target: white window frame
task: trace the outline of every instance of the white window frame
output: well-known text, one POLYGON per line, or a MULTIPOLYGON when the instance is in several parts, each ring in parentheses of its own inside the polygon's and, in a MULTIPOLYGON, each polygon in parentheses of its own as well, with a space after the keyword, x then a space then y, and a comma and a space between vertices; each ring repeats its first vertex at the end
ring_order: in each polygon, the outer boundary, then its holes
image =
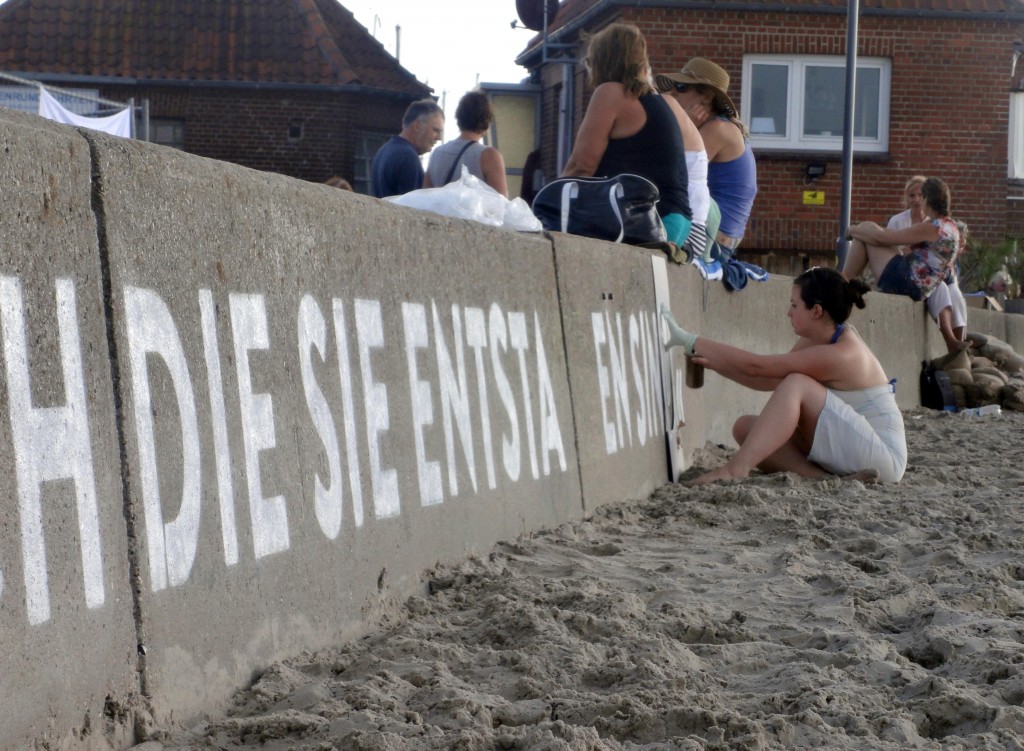
POLYGON ((1024 91, 1010 91, 1010 108, 1008 134, 1008 178, 1012 180, 1024 180, 1024 91))
MULTIPOLYGON (((759 64, 787 67, 788 91, 786 110, 788 132, 774 135, 756 132, 751 122, 751 107, 745 103, 743 120, 751 131, 750 142, 755 149, 794 151, 842 151, 842 131, 828 135, 804 135, 804 95, 806 71, 809 67, 833 67, 845 69, 847 59, 843 56, 796 55, 770 55, 750 54, 743 57, 742 102, 752 103, 753 66, 759 64)), ((858 72, 870 69, 879 71, 878 138, 855 137, 853 150, 864 153, 887 153, 889 148, 889 127, 892 65, 890 59, 877 57, 860 57, 857 61, 858 72)), ((842 100, 845 107, 845 91, 842 100)))

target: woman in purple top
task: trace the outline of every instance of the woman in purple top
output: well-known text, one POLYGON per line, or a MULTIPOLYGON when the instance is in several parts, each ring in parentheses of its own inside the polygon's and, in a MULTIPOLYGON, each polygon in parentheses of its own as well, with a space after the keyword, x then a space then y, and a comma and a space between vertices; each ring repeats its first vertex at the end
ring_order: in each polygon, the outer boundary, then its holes
POLYGON ((721 214, 721 220, 715 240, 722 246, 735 250, 741 242, 757 191, 756 163, 747 139, 747 130, 738 117, 738 110, 727 94, 730 78, 727 71, 706 58, 692 58, 680 72, 656 76, 658 88, 664 91, 672 90, 688 115, 698 127, 708 158, 708 189, 721 214))

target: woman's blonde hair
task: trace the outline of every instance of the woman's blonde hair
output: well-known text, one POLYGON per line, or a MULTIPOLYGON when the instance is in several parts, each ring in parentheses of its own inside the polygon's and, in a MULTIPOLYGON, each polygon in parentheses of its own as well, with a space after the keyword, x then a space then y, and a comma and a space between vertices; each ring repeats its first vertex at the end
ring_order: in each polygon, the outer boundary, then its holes
POLYGON ((915 175, 910 177, 906 183, 904 189, 904 194, 908 193, 914 187, 921 187, 927 179, 927 177, 922 175, 915 175))
POLYGON ((626 90, 638 97, 654 91, 650 78, 650 70, 645 39, 636 25, 621 23, 614 23, 589 37, 587 53, 590 86, 596 87, 603 83, 614 82, 622 84, 626 90))

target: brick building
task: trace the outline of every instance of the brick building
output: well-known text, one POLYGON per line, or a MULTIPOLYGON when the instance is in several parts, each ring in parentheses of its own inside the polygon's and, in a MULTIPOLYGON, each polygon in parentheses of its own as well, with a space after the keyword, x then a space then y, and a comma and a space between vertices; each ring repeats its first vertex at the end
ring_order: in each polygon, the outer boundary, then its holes
MULTIPOLYGON (((654 73, 679 70, 692 56, 710 57, 731 73, 730 93, 752 133, 751 142, 758 160, 759 191, 743 246, 745 254, 772 258, 774 270, 793 270, 833 254, 839 232, 848 0, 564 0, 545 37, 539 34, 518 59, 542 84, 541 146, 545 176, 554 176, 566 159, 587 102, 586 79, 577 61, 582 55, 581 33, 596 31, 614 21, 633 22, 644 32, 654 73), (820 177, 808 178, 809 165, 826 170, 820 177)), ((1011 116, 1011 102, 1022 105, 1012 88, 1020 89, 1024 30, 1024 4, 1017 0, 860 0, 857 111, 851 206, 851 218, 884 221, 900 207, 903 183, 915 172, 942 177, 952 187, 954 212, 970 224, 974 238, 987 243, 1024 233, 1024 180, 1008 178, 1024 156, 1024 123, 1011 116)))
POLYGON ((403 112, 411 101, 431 95, 431 89, 405 70, 337 0, 52 0, 9 0, 0 7, 0 71, 57 87, 92 90, 107 100, 149 102, 150 140, 200 155, 319 182, 335 175, 344 176, 365 193, 368 187, 368 163, 380 144, 400 129, 403 112))

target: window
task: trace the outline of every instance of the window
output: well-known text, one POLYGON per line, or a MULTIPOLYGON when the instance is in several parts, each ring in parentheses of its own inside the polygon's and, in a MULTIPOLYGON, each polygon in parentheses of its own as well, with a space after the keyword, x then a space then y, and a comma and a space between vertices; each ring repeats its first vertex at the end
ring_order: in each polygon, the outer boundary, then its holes
POLYGON ((372 133, 363 132, 356 134, 354 161, 354 178, 352 182, 354 192, 365 194, 370 194, 371 186, 371 163, 378 149, 391 138, 390 134, 372 133))
POLYGON ((179 120, 151 118, 150 123, 150 142, 182 150, 185 148, 185 129, 184 122, 179 120))
MULTIPOLYGON (((751 132, 751 144, 756 148, 790 150, 837 151, 842 149, 846 80, 846 62, 844 57, 826 56, 747 55, 744 59, 742 100, 745 104, 745 120, 751 132)), ((857 65, 854 129, 854 149, 861 152, 884 152, 888 150, 888 129, 891 63, 885 58, 858 58, 857 65)))

